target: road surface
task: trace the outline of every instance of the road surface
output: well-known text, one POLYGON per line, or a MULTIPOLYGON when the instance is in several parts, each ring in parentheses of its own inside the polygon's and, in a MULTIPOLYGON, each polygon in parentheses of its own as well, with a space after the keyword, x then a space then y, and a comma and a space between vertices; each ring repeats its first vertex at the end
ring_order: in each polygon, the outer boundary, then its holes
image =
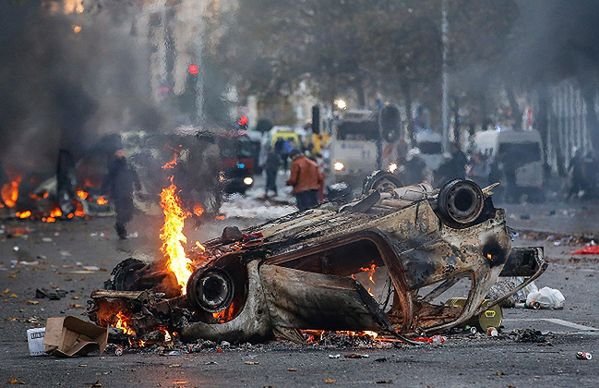
MULTIPOLYGON (((515 243, 520 245, 541 244, 546 246, 550 267, 536 284, 560 289, 566 297, 565 309, 556 311, 514 309, 504 310, 505 325, 499 338, 451 335, 445 345, 383 349, 348 349, 301 346, 278 343, 231 349, 218 353, 212 349, 199 353, 166 356, 158 354, 125 354, 119 357, 111 353, 71 359, 59 359, 51 357, 29 357, 25 330, 34 327, 42 327, 47 316, 82 315, 89 292, 100 287, 115 264, 132 255, 158 256, 160 218, 137 215, 130 230, 139 236, 122 243, 116 240, 111 218, 50 224, 28 221, 0 221, 3 231, 0 235, 0 383, 6 383, 13 378, 30 386, 90 387, 97 382, 104 387, 144 386, 150 387, 321 386, 334 384, 340 386, 358 386, 379 385, 439 387, 468 386, 504 387, 513 386, 596 386, 599 373, 599 357, 589 361, 576 360, 576 351, 599 351, 599 305, 596 301, 599 290, 599 257, 575 258, 569 253, 583 243, 569 241, 563 236, 599 234, 596 220, 599 206, 582 203, 508 206, 509 224, 521 231, 515 243), (518 328, 535 328, 547 334, 547 343, 519 343, 507 334, 518 328), (59 287, 70 292, 66 298, 56 301, 34 298, 35 288, 59 287), (347 359, 342 356, 356 352, 370 356, 362 359, 347 359), (545 233, 523 233, 523 230, 537 230, 545 233), (332 354, 341 354, 339 359, 328 358, 332 354)), ((191 239, 204 240, 219 234, 224 225, 235 224, 247 225, 264 221, 260 219, 226 219, 195 229, 190 226, 188 233, 191 239)))

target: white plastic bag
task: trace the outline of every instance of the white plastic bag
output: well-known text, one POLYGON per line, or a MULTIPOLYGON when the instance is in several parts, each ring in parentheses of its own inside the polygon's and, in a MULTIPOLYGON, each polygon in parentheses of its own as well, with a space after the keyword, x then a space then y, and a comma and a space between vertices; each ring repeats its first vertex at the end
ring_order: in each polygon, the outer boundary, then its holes
POLYGON ((553 309, 563 309, 564 305, 565 299, 563 295, 559 290, 548 287, 545 287, 537 292, 533 292, 529 293, 526 299, 526 306, 530 308, 553 309))

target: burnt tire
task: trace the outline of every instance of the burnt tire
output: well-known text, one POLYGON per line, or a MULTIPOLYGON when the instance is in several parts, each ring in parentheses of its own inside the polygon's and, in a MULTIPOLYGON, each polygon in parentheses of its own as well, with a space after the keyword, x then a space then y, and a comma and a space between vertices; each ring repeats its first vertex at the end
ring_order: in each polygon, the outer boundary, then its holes
POLYGON ((485 197, 480 187, 474 181, 459 179, 455 179, 445 184, 439 191, 437 202, 437 213, 442 221, 448 226, 459 229, 469 227, 476 223, 483 211, 485 203, 485 197))
POLYGON ((377 172, 367 177, 364 182, 363 187, 363 194, 369 194, 374 191, 384 192, 388 192, 396 188, 404 186, 401 181, 396 175, 386 171, 377 171, 377 172))
POLYGON ((222 310, 228 307, 232 302, 235 291, 235 286, 232 278, 227 271, 218 268, 206 270, 201 269, 193 273, 187 285, 187 292, 189 300, 194 306, 210 313, 214 313, 222 310))
POLYGON ((206 267, 197 268, 190 277, 186 287, 188 302, 197 319, 206 323, 220 323, 234 319, 244 307, 247 299, 249 281, 246 262, 239 256, 230 255, 221 258, 206 267), (220 315, 219 319, 215 319, 214 314, 220 315))
POLYGON ((136 291, 135 273, 148 265, 140 260, 133 258, 129 258, 116 265, 111 273, 110 280, 106 281, 103 287, 108 290, 123 291, 136 291))

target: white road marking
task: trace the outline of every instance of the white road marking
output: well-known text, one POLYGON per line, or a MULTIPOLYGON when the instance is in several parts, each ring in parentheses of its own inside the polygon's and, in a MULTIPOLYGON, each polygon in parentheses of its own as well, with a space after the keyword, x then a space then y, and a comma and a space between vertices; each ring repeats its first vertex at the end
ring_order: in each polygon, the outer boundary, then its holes
POLYGON ((544 321, 571 328, 582 331, 599 331, 599 328, 588 326, 582 325, 561 319, 549 318, 509 318, 503 320, 506 322, 527 321, 530 322, 544 321))

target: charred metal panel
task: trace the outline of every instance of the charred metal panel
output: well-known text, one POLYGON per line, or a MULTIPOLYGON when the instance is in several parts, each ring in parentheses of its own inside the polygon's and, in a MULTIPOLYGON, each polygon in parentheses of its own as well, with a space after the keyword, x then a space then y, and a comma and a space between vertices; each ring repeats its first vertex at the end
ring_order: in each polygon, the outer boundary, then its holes
POLYGON ((367 295, 362 286, 351 278, 296 270, 273 265, 263 265, 260 270, 265 296, 273 325, 279 327, 303 329, 342 330, 377 330, 381 329, 372 313, 362 298, 359 288, 367 295))

